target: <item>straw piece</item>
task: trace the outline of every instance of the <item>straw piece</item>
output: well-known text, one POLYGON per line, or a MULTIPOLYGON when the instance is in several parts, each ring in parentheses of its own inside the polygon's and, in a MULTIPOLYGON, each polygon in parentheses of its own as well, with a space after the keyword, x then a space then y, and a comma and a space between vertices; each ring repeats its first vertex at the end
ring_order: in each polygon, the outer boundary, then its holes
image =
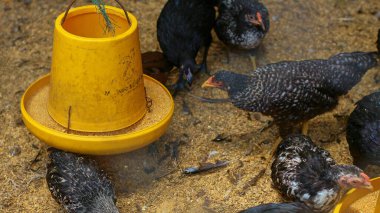
POLYGON ((115 29, 114 25, 111 20, 107 13, 106 12, 105 4, 103 0, 92 0, 92 2, 95 6, 96 5, 98 13, 102 14, 103 17, 105 22, 105 34, 109 33, 113 33, 111 34, 115 35, 115 29))

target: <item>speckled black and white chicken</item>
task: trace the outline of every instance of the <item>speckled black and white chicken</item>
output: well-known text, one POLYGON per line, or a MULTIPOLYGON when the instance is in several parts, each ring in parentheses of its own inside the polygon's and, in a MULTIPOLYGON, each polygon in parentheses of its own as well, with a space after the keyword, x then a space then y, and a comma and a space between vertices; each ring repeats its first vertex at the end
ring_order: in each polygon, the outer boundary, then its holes
POLYGON ((353 156, 354 164, 364 169, 369 165, 376 165, 380 166, 380 91, 378 91, 362 98, 361 100, 357 102, 355 110, 351 114, 349 118, 346 132, 346 136, 350 151, 352 156, 353 156))
POLYGON ((50 160, 47 166, 47 171, 46 178, 49 189, 54 199, 63 206, 66 211, 70 213, 118 213, 118 210, 115 204, 116 200, 114 190, 110 181, 98 168, 95 161, 89 159, 78 155, 51 148, 49 156, 50 160))
POLYGON ((285 61, 266 65, 258 68, 249 74, 241 74, 229 71, 219 71, 208 79, 201 87, 215 87, 227 91, 229 97, 229 101, 237 107, 244 110, 259 112, 271 116, 280 129, 280 135, 283 137, 290 133, 291 128, 316 116, 331 110, 337 105, 339 96, 346 94, 350 89, 358 83, 366 72, 378 64, 378 52, 353 52, 351 53, 341 53, 324 60, 285 61))
POLYGON ((257 0, 219 0, 218 15, 215 26, 215 31, 219 39, 224 43, 229 46, 242 49, 252 49, 257 47, 261 43, 269 29, 270 25, 269 18, 269 14, 267 9, 262 3, 257 0))
POLYGON ((290 203, 272 203, 264 204, 247 209, 239 212, 240 213, 313 213, 313 211, 307 206, 303 203, 297 202, 292 202, 290 203))
POLYGON ((360 169, 353 165, 341 165, 337 164, 328 152, 316 146, 309 137, 302 135, 291 135, 284 140, 278 148, 275 155, 275 159, 271 166, 272 172, 271 176, 274 187, 278 189, 282 194, 295 201, 302 202, 311 208, 314 212, 329 212, 340 199, 343 194, 351 188, 363 188, 372 189, 372 185, 369 181, 369 177, 360 169))

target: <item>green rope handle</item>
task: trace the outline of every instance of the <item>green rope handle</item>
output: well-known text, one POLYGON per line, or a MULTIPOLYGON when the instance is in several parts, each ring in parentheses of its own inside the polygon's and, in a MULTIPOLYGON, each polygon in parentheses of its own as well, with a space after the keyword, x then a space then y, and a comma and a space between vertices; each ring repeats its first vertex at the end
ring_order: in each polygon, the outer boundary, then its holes
MULTIPOLYGON (((112 22, 112 21, 106 12, 105 4, 103 0, 92 0, 92 3, 97 7, 97 11, 102 15, 104 19, 106 24, 106 28, 105 31, 108 32, 112 32, 114 35, 115 31, 115 28, 113 23, 112 22)), ((77 1, 76 0, 72 0, 72 1, 67 8, 64 16, 61 23, 62 25, 66 19, 68 13, 73 4, 77 1)), ((131 22, 127 12, 124 7, 120 2, 119 0, 115 0, 123 10, 126 16, 129 25, 131 25, 131 22)))

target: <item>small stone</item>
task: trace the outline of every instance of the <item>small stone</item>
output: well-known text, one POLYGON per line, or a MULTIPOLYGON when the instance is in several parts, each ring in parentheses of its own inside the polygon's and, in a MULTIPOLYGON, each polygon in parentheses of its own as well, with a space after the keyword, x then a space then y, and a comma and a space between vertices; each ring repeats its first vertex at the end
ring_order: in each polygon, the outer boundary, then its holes
POLYGON ((196 118, 194 118, 192 122, 192 125, 195 126, 203 122, 200 121, 202 120, 200 120, 196 118))
POLYGON ((32 2, 32 0, 23 0, 23 3, 26 5, 30 5, 32 2))
POLYGON ((272 16, 272 20, 273 22, 277 22, 278 21, 280 17, 278 16, 272 16))
POLYGON ((230 142, 232 141, 230 137, 229 136, 222 133, 220 134, 219 134, 211 141, 216 142, 230 142))
POLYGON ((21 150, 20 146, 16 145, 17 146, 12 146, 14 147, 10 148, 9 153, 12 157, 17 156, 21 154, 21 150))
POLYGON ((192 115, 192 113, 189 106, 188 107, 187 101, 186 103, 184 99, 182 105, 182 114, 187 115, 192 115))
POLYGON ((10 11, 12 9, 9 5, 5 5, 3 9, 5 10, 3 11, 10 11))
POLYGON ((31 145, 32 147, 33 148, 37 150, 41 149, 40 148, 37 144, 33 144, 31 145))
POLYGON ((190 141, 190 139, 189 134, 188 136, 185 132, 185 134, 182 134, 179 139, 180 142, 182 142, 186 143, 190 141))
POLYGON ((18 118, 17 120, 16 118, 15 124, 16 122, 16 126, 23 126, 24 124, 24 123, 22 119, 23 118, 18 118))
POLYGON ((219 154, 219 152, 215 150, 211 150, 213 151, 210 151, 208 157, 209 159, 219 154))
POLYGON ((18 33, 22 32, 22 30, 21 25, 16 25, 12 27, 11 30, 12 33, 18 33))
POLYGON ((379 21, 380 19, 380 11, 377 11, 374 15, 379 21))
POLYGON ((145 161, 143 163, 143 169, 146 174, 150 174, 154 172, 156 169, 154 166, 150 165, 145 161))

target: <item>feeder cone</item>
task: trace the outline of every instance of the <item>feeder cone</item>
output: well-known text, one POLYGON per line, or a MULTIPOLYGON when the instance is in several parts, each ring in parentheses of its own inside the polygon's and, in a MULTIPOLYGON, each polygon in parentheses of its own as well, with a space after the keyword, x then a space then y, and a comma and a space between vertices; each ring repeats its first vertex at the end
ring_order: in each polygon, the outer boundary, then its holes
POLYGON ((164 86, 157 81, 147 76, 143 75, 139 39, 137 20, 132 14, 128 14, 129 20, 125 17, 126 12, 120 9, 107 6, 107 13, 115 25, 115 33, 105 34, 103 26, 98 23, 101 18, 94 6, 84 6, 71 10, 66 17, 63 13, 55 20, 54 41, 51 73, 34 82, 26 91, 22 98, 21 107, 24 122, 29 130, 41 140, 54 147, 73 152, 89 154, 114 154, 134 150, 144 146, 159 138, 166 130, 174 110, 174 105, 171 95, 164 86))

